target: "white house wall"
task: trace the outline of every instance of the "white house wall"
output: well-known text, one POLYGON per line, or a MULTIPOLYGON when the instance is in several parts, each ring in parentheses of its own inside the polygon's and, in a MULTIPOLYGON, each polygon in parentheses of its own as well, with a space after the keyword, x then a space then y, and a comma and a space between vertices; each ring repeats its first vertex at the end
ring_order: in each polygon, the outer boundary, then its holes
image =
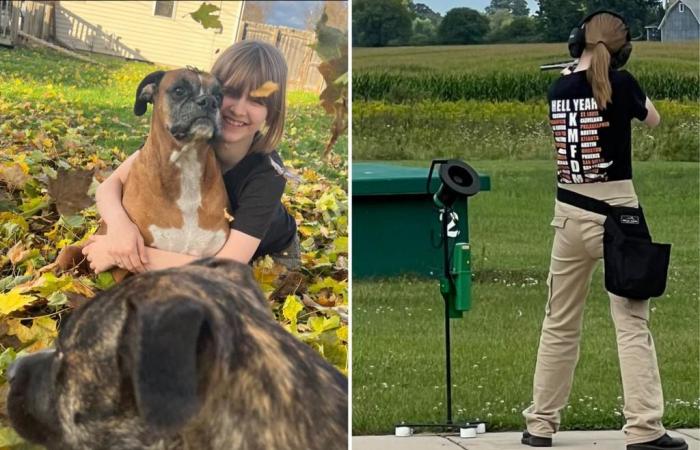
POLYGON ((172 18, 153 16, 155 1, 62 1, 56 4, 56 39, 76 49, 119 56, 179 67, 190 65, 208 71, 217 57, 216 50, 223 50, 234 42, 237 35, 243 1, 208 1, 221 8, 220 19, 223 25, 223 31, 205 29, 189 15, 202 5, 203 1, 174 1, 174 13, 172 18))

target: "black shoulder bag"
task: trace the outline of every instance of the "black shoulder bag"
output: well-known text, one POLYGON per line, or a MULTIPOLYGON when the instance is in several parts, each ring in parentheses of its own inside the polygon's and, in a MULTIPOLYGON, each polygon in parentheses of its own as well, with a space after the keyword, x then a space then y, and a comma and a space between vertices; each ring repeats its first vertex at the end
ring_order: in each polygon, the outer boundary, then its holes
POLYGON ((665 290, 670 256, 671 244, 653 243, 641 207, 637 208, 613 206, 601 201, 565 189, 557 188, 557 200, 607 217, 604 224, 604 253, 605 287, 609 292, 625 298, 640 300, 661 296, 665 290))

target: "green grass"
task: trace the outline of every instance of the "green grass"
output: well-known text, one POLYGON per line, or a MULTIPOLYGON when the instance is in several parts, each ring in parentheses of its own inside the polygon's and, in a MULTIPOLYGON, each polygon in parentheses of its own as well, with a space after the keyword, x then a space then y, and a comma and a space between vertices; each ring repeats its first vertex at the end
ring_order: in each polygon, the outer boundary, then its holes
MULTIPOLYGON (((542 98, 552 80, 558 76, 557 71, 539 72, 540 64, 569 60, 564 43, 552 44, 510 44, 467 46, 444 46, 353 49, 353 100, 383 100, 391 102, 401 102, 425 99, 452 101, 463 99, 496 100, 526 100, 542 98)), ((686 99, 696 100, 700 95, 698 43, 675 44, 640 42, 634 44, 634 54, 627 67, 636 76, 651 98, 686 99)))
MULTIPOLYGON (((553 234, 548 224, 552 214, 554 193, 554 165, 548 161, 470 161, 477 170, 491 176, 493 190, 476 195, 470 202, 470 232, 476 281, 473 287, 473 309, 462 319, 453 320, 453 395, 455 419, 479 418, 489 421, 491 430, 520 430, 524 426, 520 411, 529 404, 537 347, 546 296, 546 277, 553 234)), ((353 280, 353 434, 392 433, 395 422, 432 422, 444 420, 444 349, 442 303, 437 282, 420 279, 398 278, 386 280, 353 280)), ((676 162, 636 162, 635 185, 655 240, 674 243, 668 287, 663 297, 652 301, 651 327, 656 344, 666 402, 665 425, 670 428, 699 426, 700 392, 699 253, 699 185, 697 164, 676 162)), ((580 359, 569 404, 563 416, 562 429, 618 428, 622 426, 621 388, 613 327, 600 269, 596 270, 586 310, 580 359)), ((427 167, 428 161, 411 161, 402 163, 427 167)))
MULTIPOLYGON (((548 120, 547 104, 543 102, 499 102, 477 101, 438 102, 427 100, 414 103, 397 104, 396 103, 353 101, 353 154, 355 159, 426 159, 440 157, 459 157, 469 161, 476 159, 549 159, 553 157, 553 140, 548 120)), ((634 120, 633 135, 634 157, 638 160, 667 160, 698 161, 700 145, 700 110, 698 103, 661 100, 656 105, 662 118, 661 125, 651 129, 634 120)))
MULTIPOLYGON (((100 131, 89 142, 99 148, 116 148, 130 154, 144 142, 150 127, 150 113, 140 118, 133 115, 133 107, 136 88, 143 77, 156 70, 167 70, 166 67, 99 55, 89 55, 93 59, 99 61, 101 65, 87 63, 68 58, 50 50, 0 47, 0 101, 16 103, 17 109, 31 110, 19 117, 0 116, 0 124, 13 119, 12 130, 27 130, 30 137, 43 131, 50 136, 52 126, 60 132, 73 125, 100 127, 100 131)), ((288 95, 288 112, 285 135, 279 149, 284 159, 294 166, 311 167, 345 186, 347 177, 348 138, 343 135, 335 145, 336 164, 330 166, 319 158, 330 135, 331 118, 320 108, 317 94, 292 90, 288 95)))

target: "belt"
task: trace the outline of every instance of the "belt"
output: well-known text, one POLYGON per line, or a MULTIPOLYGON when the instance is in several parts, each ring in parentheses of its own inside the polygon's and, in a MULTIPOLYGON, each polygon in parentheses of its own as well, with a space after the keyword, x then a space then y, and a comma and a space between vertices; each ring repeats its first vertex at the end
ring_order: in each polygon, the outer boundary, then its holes
POLYGON ((591 198, 566 189, 558 188, 557 189, 557 200, 570 205, 595 213, 607 216, 612 211, 612 206, 603 201, 591 198))

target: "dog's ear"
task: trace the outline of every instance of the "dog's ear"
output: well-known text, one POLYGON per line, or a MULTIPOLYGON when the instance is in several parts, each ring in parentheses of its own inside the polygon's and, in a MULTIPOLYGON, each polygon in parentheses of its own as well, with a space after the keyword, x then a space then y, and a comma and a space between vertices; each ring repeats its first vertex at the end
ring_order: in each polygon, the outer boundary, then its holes
POLYGON ((148 425, 161 430, 177 430, 200 411, 214 360, 214 339, 211 320, 204 306, 192 300, 179 298, 157 303, 137 305, 135 314, 136 326, 131 329, 137 332, 129 338, 130 368, 136 403, 140 415, 148 425))
POLYGON ((134 115, 141 116, 147 111, 147 103, 152 103, 154 95, 158 87, 158 85, 166 72, 164 71, 156 71, 146 76, 140 83, 136 92, 136 97, 134 105, 134 115))

